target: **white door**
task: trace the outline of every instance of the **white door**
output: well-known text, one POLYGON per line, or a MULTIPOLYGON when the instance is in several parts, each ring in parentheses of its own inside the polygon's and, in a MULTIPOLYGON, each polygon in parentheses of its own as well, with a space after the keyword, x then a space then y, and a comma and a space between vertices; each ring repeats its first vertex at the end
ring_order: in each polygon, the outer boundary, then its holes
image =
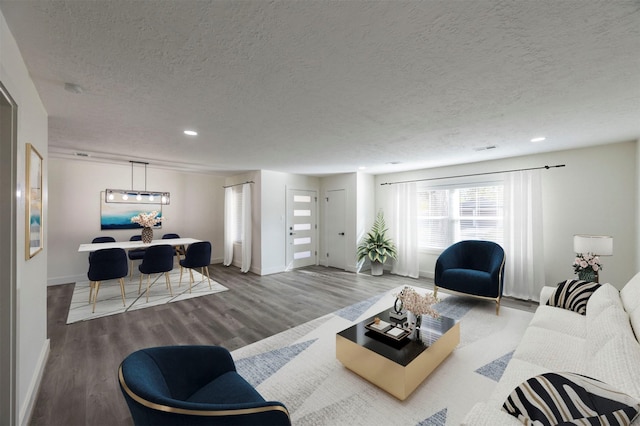
POLYGON ((332 190, 327 192, 326 203, 326 250, 327 266, 343 269, 346 269, 346 241, 345 237, 346 223, 346 213, 345 190, 332 190))
POLYGON ((316 234, 317 230, 316 218, 317 196, 316 191, 304 190, 298 190, 288 189, 287 195, 287 270, 307 266, 314 265, 317 263, 316 234))

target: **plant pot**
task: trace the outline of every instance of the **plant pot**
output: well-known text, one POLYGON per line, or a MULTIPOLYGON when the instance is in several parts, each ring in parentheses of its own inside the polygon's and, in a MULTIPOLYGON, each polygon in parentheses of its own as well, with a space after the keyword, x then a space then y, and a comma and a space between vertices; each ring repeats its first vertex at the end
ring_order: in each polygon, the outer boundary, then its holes
POLYGON ((153 229, 149 227, 144 227, 141 234, 141 239, 145 244, 149 244, 152 242, 153 238, 153 229))
POLYGON ((371 263, 371 275, 376 276, 384 275, 383 274, 383 263, 375 261, 371 263))
POLYGON ((592 282, 597 282, 597 275, 595 271, 591 270, 583 270, 578 272, 578 276, 580 280, 582 280, 592 282))

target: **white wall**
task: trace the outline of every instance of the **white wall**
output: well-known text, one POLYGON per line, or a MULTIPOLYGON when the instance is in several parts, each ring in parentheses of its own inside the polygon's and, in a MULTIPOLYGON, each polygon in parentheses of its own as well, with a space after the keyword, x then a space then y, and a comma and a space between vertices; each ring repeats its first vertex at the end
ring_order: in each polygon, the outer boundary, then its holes
MULTIPOLYGON (((314 177, 263 170, 260 173, 260 200, 261 210, 260 214, 261 232, 259 270, 259 275, 266 275, 285 271, 287 267, 286 262, 286 219, 287 215, 286 206, 287 189, 308 190, 314 190, 319 193, 320 186, 318 177, 314 177)), ((317 221, 321 224, 321 218, 318 213, 317 221)))
POLYGON ((17 240, 15 246, 17 290, 17 346, 16 392, 18 421, 21 425, 27 422, 48 353, 49 343, 46 334, 47 327, 46 308, 47 257, 51 252, 46 246, 50 228, 48 210, 48 151, 47 114, 27 70, 16 43, 8 28, 3 15, 0 14, 0 79, 18 106, 17 151, 17 188, 24 194, 25 182, 25 145, 30 142, 43 157, 43 204, 44 250, 29 260, 25 260, 25 202, 23 197, 18 200, 17 223, 17 240))
MULTIPOLYGON (((359 268, 365 268, 370 269, 370 265, 368 260, 363 261, 361 265, 357 265, 357 257, 356 252, 357 246, 367 232, 369 232, 375 220, 377 214, 377 210, 375 200, 376 188, 374 176, 362 173, 358 173, 357 182, 357 205, 356 230, 356 245, 352 259, 355 271, 359 268)), ((390 265, 386 264, 386 268, 390 268, 390 265)))
MULTIPOLYGON (((100 224, 101 192, 107 188, 122 189, 131 189, 131 166, 127 164, 113 164, 62 158, 51 158, 49 162, 49 238, 48 281, 50 285, 67 283, 85 280, 88 266, 86 253, 77 253, 79 244, 90 242, 95 236, 108 235, 119 241, 126 241, 140 230, 117 230, 101 231, 100 224)), ((206 174, 180 172, 154 168, 149 164, 147 174, 147 189, 157 191, 167 191, 171 193, 171 204, 162 207, 162 215, 166 218, 161 229, 154 230, 154 238, 160 238, 165 233, 176 233, 184 237, 191 237, 212 242, 212 263, 221 263, 223 254, 224 178, 206 174)), ((134 189, 144 189, 144 174, 140 180, 134 172, 134 189)))
MULTIPOLYGON (((637 168, 637 142, 628 142, 581 149, 571 150, 449 167, 394 174, 376 176, 376 206, 385 206, 391 194, 390 186, 380 186, 384 182, 450 176, 561 164, 566 164, 564 168, 546 170, 542 172, 543 208, 543 231, 545 258, 545 284, 554 285, 562 280, 573 277, 572 261, 575 255, 572 247, 574 234, 612 235, 614 239, 614 256, 602 258, 604 269, 600 275, 600 282, 610 282, 620 289, 637 271, 638 205, 636 199, 638 193, 637 168)), ((420 253, 420 275, 433 277, 436 254, 420 253)))

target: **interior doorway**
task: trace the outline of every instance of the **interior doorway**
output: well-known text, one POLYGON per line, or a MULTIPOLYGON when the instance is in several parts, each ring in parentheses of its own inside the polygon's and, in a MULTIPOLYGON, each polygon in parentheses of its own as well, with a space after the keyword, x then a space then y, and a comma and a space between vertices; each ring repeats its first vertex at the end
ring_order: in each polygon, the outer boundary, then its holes
POLYGON ((287 189, 287 223, 286 227, 287 235, 286 261, 288 270, 317 264, 317 252, 316 243, 317 223, 316 219, 317 201, 317 193, 313 190, 301 190, 287 189))
POLYGON ((0 200, 4 200, 0 204, 0 390, 0 424, 16 424, 16 274, 16 240, 17 188, 16 184, 17 130, 17 106, 0 81, 0 200))
POLYGON ((326 252, 327 266, 342 269, 346 268, 346 206, 345 189, 338 190, 329 190, 325 199, 326 203, 326 222, 325 226, 326 232, 326 252))

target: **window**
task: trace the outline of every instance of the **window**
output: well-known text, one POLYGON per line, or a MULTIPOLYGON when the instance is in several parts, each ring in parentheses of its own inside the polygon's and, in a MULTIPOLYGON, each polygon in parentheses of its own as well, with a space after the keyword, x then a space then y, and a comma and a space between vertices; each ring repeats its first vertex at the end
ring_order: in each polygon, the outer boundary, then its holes
POLYGON ((458 241, 467 239, 480 240, 487 240, 502 244, 504 239, 503 228, 504 202, 504 188, 502 183, 487 183, 474 186, 463 187, 457 186, 435 188, 424 185, 418 188, 418 211, 419 231, 418 240, 419 248, 426 249, 442 250, 458 241))

